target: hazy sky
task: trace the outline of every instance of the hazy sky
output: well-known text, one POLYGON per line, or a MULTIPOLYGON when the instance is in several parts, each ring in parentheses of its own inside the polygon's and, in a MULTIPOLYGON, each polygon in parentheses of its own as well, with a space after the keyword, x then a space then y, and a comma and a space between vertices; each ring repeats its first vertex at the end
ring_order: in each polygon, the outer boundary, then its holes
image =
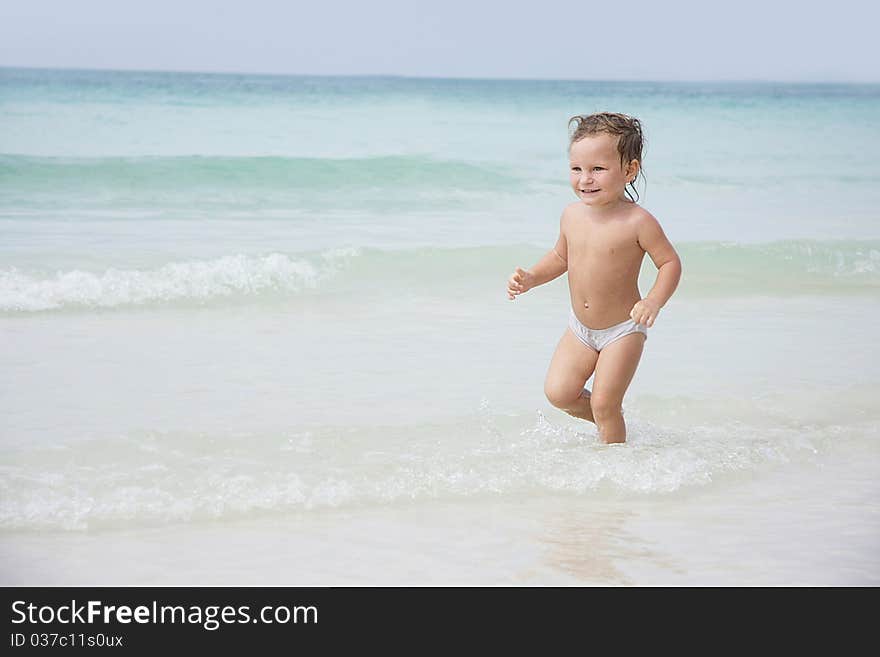
POLYGON ((0 0, 0 66, 326 74, 384 74, 418 76, 589 79, 880 81, 880 49, 875 44, 880 3, 863 0, 838 0, 823 3, 782 0, 728 0, 723 3, 674 0, 603 2, 579 2, 555 0, 433 0, 427 3, 410 0, 151 0, 147 3, 121 0, 0 0))

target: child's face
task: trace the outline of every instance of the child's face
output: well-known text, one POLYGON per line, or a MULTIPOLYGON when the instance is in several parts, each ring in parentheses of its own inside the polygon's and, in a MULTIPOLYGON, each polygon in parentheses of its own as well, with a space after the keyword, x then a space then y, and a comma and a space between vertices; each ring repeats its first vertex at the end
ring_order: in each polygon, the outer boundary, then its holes
POLYGON ((570 146, 570 180, 574 192, 583 203, 590 206, 600 206, 618 202, 623 197, 626 184, 635 178, 638 170, 638 161, 634 160, 624 169, 617 148, 618 136, 601 133, 582 138, 570 146))

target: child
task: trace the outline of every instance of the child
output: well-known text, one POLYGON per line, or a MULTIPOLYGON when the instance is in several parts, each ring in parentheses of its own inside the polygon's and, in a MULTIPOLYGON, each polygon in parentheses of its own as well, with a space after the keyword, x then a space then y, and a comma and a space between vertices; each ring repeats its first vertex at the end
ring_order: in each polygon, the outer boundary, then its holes
POLYGON ((572 117, 568 124, 576 123, 569 144, 570 182, 578 200, 565 208, 560 221, 560 232, 556 246, 528 271, 517 266, 506 287, 510 300, 534 287, 548 282, 568 271, 571 306, 569 325, 558 344, 545 379, 545 394, 550 402, 570 415, 596 423, 601 441, 608 443, 625 442, 626 427, 620 406, 639 362, 647 332, 678 285, 681 273, 681 261, 655 218, 635 202, 628 190, 640 172, 643 142, 640 120, 619 113, 599 113, 572 117), (644 254, 648 253, 658 270, 656 282, 643 299, 638 288, 638 277, 644 254), (583 387, 595 370, 592 393, 583 387))

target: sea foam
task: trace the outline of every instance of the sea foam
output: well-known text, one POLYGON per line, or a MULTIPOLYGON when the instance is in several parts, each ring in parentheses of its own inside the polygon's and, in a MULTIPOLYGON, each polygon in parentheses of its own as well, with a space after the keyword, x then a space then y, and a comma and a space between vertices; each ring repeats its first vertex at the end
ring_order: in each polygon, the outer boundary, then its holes
POLYGON ((813 423, 789 426, 757 417, 754 422, 713 422, 681 429, 661 428, 628 415, 629 437, 624 445, 601 445, 593 428, 546 417, 542 411, 515 417, 496 413, 485 402, 478 412, 449 423, 421 426, 347 428, 325 425, 279 432, 228 433, 145 431, 76 441, 50 447, 27 446, 10 452, 0 471, 0 528, 7 530, 82 530, 106 527, 160 525, 179 522, 230 520, 247 517, 441 501, 555 495, 606 498, 679 495, 741 477, 753 478, 764 471, 797 461, 808 465, 827 451, 874 444, 878 425, 874 420, 843 425, 813 423))
POLYGON ((109 308, 163 303, 182 300, 205 302, 220 298, 257 295, 271 291, 293 294, 317 287, 322 280, 332 276, 356 253, 357 249, 337 249, 327 251, 312 259, 275 253, 261 256, 233 255, 210 260, 174 262, 152 270, 125 270, 112 268, 100 273, 77 270, 59 271, 52 277, 27 274, 13 268, 0 272, 0 311, 41 311, 68 308, 109 308))

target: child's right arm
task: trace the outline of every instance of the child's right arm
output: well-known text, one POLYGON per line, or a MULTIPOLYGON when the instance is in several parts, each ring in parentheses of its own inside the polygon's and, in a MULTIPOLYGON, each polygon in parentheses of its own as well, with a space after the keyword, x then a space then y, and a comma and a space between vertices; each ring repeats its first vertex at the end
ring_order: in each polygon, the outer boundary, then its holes
POLYGON ((567 271, 568 267, 567 260, 567 243, 563 225, 564 213, 560 223, 560 233, 555 247, 549 251, 528 271, 517 266, 508 282, 507 291, 510 300, 514 300, 516 295, 522 294, 532 288, 553 280, 567 271))

